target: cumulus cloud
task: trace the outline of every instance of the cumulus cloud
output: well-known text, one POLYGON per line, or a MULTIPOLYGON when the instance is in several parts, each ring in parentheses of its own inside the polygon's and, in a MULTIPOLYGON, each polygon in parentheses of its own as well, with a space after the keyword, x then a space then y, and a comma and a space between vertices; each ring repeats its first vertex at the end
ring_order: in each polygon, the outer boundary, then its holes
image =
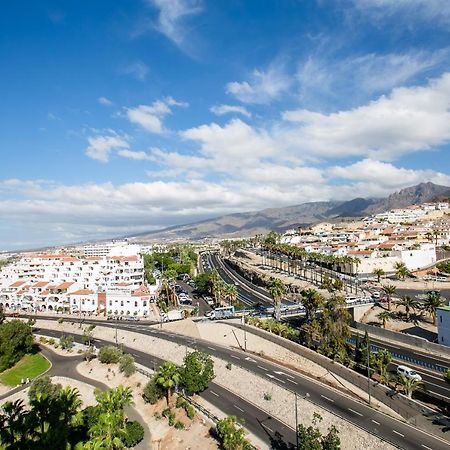
POLYGON ((150 105, 141 105, 131 108, 126 108, 126 115, 129 121, 140 126, 151 133, 160 134, 164 132, 163 119, 166 115, 171 114, 172 110, 171 107, 174 106, 188 107, 187 103, 177 101, 171 97, 167 97, 163 99, 155 101, 150 105))
POLYGON ((88 157, 95 160, 102 162, 108 162, 111 154, 114 151, 126 150, 129 149, 129 143, 126 137, 118 135, 118 134, 111 131, 107 134, 88 137, 88 142, 89 144, 85 152, 88 157))
POLYGON ((243 106, 229 105, 221 104, 223 105, 216 105, 211 107, 210 110, 213 113, 220 116, 223 115, 231 113, 231 114, 236 113, 243 115, 249 118, 251 117, 251 113, 244 107, 243 106))
POLYGON ((390 95, 384 96, 361 107, 329 114, 325 114, 302 109, 284 112, 283 117, 288 123, 288 127, 280 127, 276 132, 276 138, 283 140, 290 147, 297 146, 305 152, 316 155, 342 157, 348 155, 364 155, 381 159, 393 159, 401 155, 421 150, 427 150, 450 141, 450 73, 446 73, 440 78, 431 81, 424 87, 395 88, 390 95))
POLYGON ((267 70, 261 70, 255 69, 249 81, 236 82, 238 81, 229 82, 226 86, 226 92, 234 96, 243 103, 265 104, 269 103, 277 98, 287 90, 291 83, 290 78, 286 75, 283 64, 274 61, 267 70))
POLYGON ((202 2, 199 0, 147 0, 147 2, 159 10, 159 15, 157 29, 169 39, 179 46, 182 44, 186 37, 187 31, 184 25, 187 18, 199 14, 202 10, 202 2))
POLYGON ((148 160, 152 160, 152 156, 143 151, 134 151, 126 149, 118 150, 117 154, 122 157, 134 160, 141 160, 139 161, 148 160))

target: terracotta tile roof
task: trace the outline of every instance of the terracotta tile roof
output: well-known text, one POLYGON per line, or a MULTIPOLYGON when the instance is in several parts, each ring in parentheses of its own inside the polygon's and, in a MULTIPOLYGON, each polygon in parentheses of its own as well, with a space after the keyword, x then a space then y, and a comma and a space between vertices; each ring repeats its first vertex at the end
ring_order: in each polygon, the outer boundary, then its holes
POLYGON ((132 293, 132 296, 137 296, 137 297, 149 295, 150 293, 147 288, 143 285, 142 285, 132 293))
POLYGON ((94 294, 94 292, 88 289, 82 289, 78 290, 67 295, 90 295, 94 294))
POLYGON ((8 287, 12 288, 16 288, 20 287, 26 283, 26 281, 24 280, 19 280, 13 283, 13 284, 8 287))
POLYGON ((138 257, 134 255, 135 256, 111 256, 107 258, 110 260, 125 262, 133 262, 138 261, 138 257))
POLYGON ((119 283, 114 283, 115 286, 121 286, 126 287, 124 286, 128 286, 132 283, 126 282, 117 282, 119 283))
POLYGON ((44 287, 50 282, 46 281, 41 281, 39 282, 38 282, 33 285, 32 284, 32 288, 37 288, 44 287))
POLYGON ((58 285, 53 289, 61 290, 65 290, 67 289, 75 283, 73 282, 65 282, 58 285))

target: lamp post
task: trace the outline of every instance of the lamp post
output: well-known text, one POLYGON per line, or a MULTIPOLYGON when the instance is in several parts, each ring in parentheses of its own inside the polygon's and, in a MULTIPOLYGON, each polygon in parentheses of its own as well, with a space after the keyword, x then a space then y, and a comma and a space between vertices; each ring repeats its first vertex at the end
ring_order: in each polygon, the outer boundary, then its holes
POLYGON ((367 368, 368 388, 368 395, 369 407, 371 404, 371 394, 370 379, 371 381, 370 372, 370 347, 369 343, 370 339, 368 334, 367 345, 367 368))

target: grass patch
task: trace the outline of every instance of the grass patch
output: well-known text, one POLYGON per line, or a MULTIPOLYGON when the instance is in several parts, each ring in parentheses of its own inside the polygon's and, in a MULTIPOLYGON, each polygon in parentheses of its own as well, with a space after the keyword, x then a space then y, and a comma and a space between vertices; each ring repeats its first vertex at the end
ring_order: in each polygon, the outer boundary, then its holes
POLYGON ((20 384, 22 379, 30 378, 30 380, 35 378, 47 370, 50 366, 49 361, 39 353, 27 354, 13 367, 5 371, 0 374, 0 381, 4 384, 11 386, 15 386, 20 384))

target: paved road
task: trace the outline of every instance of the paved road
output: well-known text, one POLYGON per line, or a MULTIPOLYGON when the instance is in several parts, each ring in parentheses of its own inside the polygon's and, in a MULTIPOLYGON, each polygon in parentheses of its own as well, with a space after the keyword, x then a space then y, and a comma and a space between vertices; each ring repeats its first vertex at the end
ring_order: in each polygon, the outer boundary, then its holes
MULTIPOLYGON (((365 405, 353 400, 326 386, 280 366, 236 350, 232 350, 203 340, 179 335, 149 326, 130 323, 131 324, 103 324, 111 327, 116 326, 120 330, 127 330, 161 338, 186 346, 202 350, 228 361, 260 376, 267 378, 301 397, 309 393, 309 400, 375 435, 392 443, 400 448, 409 449, 449 449, 450 445, 435 437, 421 431, 411 426, 380 413, 365 405)), ((255 407, 246 401, 228 392, 218 392, 219 386, 213 385, 204 395, 208 395, 207 400, 221 409, 226 413, 236 415, 240 412, 245 419, 248 429, 266 442, 270 443, 268 426, 272 432, 271 438, 275 439, 275 433, 279 432, 285 441, 292 442, 293 434, 289 436, 288 429, 280 422, 270 418, 266 415, 265 428, 258 419, 255 423, 254 413, 258 413, 257 417, 264 417, 264 411, 255 411, 255 407), (229 405, 232 398, 233 406, 229 405)), ((149 367, 156 362, 156 358, 145 353, 129 349, 139 362, 149 367)))

